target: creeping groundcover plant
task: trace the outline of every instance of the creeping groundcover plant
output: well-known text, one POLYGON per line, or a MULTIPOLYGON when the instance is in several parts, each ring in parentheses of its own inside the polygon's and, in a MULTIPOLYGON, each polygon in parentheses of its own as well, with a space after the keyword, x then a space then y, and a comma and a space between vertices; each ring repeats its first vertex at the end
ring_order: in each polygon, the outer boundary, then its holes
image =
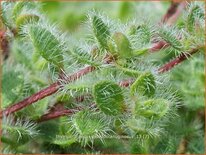
MULTIPOLYGON (((57 22, 48 17, 44 10, 51 2, 46 5, 42 2, 26 1, 2 1, 1 6, 1 27, 0 31, 2 71, 2 100, 0 116, 2 120, 1 142, 3 154, 16 153, 132 153, 140 154, 157 153, 204 153, 204 78, 205 15, 204 2, 167 2, 168 8, 158 22, 153 22, 149 18, 138 18, 128 12, 134 5, 143 2, 115 2, 120 6, 121 12, 119 18, 111 18, 105 13, 94 8, 88 9, 78 27, 78 31, 82 33, 75 36, 76 31, 69 33, 57 22)), ((52 7, 59 6, 61 2, 56 2, 52 7)), ((70 16, 64 20, 70 20, 70 16)), ((144 8, 143 4, 138 6, 144 8)), ((76 11, 80 10, 76 6, 76 11)))

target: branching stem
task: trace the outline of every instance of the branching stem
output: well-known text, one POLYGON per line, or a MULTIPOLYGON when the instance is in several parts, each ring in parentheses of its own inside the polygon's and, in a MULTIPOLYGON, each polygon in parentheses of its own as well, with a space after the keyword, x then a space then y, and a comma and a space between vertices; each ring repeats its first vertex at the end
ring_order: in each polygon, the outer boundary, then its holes
MULTIPOLYGON (((60 87, 60 86, 59 82, 55 82, 48 87, 27 98, 25 99, 24 100, 12 105, 4 110, 0 113, 0 117, 2 117, 3 114, 7 116, 10 114, 20 110, 29 105, 55 93, 56 92, 57 92, 60 87)), ((163 73, 170 70, 171 69, 178 64, 182 62, 193 55, 194 54, 199 51, 200 48, 196 48, 191 50, 190 52, 181 54, 176 58, 158 69, 158 73, 163 73)), ((65 78, 67 83, 74 81, 87 74, 95 70, 96 68, 92 66, 88 66, 73 74, 65 78)), ((127 80, 120 82, 120 86, 126 87, 130 85, 133 81, 133 80, 129 79, 131 80, 127 80)), ((106 62, 109 63, 111 62, 106 62)))

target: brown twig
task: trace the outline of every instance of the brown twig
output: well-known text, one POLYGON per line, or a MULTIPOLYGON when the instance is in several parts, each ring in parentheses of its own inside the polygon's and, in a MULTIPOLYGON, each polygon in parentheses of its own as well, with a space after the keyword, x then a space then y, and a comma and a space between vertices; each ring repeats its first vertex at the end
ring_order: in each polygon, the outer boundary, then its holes
POLYGON ((9 55, 9 43, 7 38, 5 34, 7 32, 3 30, 0 30, 0 49, 2 50, 2 54, 4 57, 4 59, 7 59, 9 55))
POLYGON ((163 73, 170 70, 170 69, 179 64, 188 58, 191 57, 191 56, 199 51, 199 48, 194 48, 196 49, 193 49, 189 52, 180 54, 180 55, 171 61, 167 63, 163 66, 158 69, 158 73, 163 73))
POLYGON ((181 1, 175 1, 173 0, 171 4, 171 5, 167 11, 167 12, 162 19, 162 23, 166 23, 170 25, 176 22, 176 21, 186 6, 188 2, 184 1, 180 2, 181 1))
POLYGON ((160 41, 158 42, 153 44, 153 45, 149 50, 150 53, 153 53, 165 48, 169 46, 170 45, 166 42, 164 41, 160 41))
MULTIPOLYGON (((67 109, 65 108, 63 103, 58 103, 56 104, 51 108, 49 112, 40 117, 38 121, 36 122, 42 122, 47 121, 53 119, 59 118, 59 117, 71 115, 83 109, 84 108, 80 106, 75 108, 76 109, 67 109)), ((90 104, 89 107, 90 109, 96 107, 96 104, 94 103, 90 104)))
POLYGON ((75 111, 80 110, 80 108, 72 109, 65 109, 64 105, 62 104, 64 103, 58 103, 54 105, 50 110, 50 111, 42 116, 41 117, 37 122, 41 122, 57 118, 61 116, 63 116, 70 115, 75 113, 75 111))
MULTIPOLYGON (((2 115, 6 115, 6 116, 10 114, 20 110, 25 107, 40 100, 57 92, 61 85, 59 82, 55 82, 48 87, 40 91, 25 99, 17 103, 10 106, 4 110, 0 113, 0 117, 2 117, 2 115)), ((96 68, 92 66, 88 66, 73 74, 69 76, 65 79, 67 83, 74 81, 87 74, 95 70, 96 68)))

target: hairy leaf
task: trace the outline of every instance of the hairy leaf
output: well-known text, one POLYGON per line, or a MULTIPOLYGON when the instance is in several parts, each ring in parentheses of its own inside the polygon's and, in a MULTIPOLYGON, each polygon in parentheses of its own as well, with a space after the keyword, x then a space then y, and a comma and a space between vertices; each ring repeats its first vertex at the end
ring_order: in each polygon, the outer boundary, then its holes
POLYGON ((160 118, 164 116, 167 112, 169 107, 168 106, 169 104, 167 100, 163 99, 151 99, 149 100, 142 102, 144 103, 138 102, 136 103, 135 108, 134 110, 136 115, 138 116, 139 115, 149 118, 153 117, 154 118, 160 118))
POLYGON ((95 36, 99 43, 100 47, 104 49, 108 49, 107 42, 109 35, 110 37, 110 32, 108 27, 102 20, 102 19, 95 15, 92 17, 92 21, 93 31, 95 36))
POLYGON ((18 16, 16 20, 16 24, 17 28, 19 28, 23 25, 30 23, 34 23, 39 21, 39 16, 32 14, 26 14, 18 16))
POLYGON ((139 94, 140 94, 150 97, 154 95, 155 93, 155 86, 156 88, 155 80, 154 76, 150 73, 143 73, 143 74, 139 76, 135 82, 131 85, 131 94, 133 95, 137 92, 139 94))
POLYGON ((95 100, 96 103, 99 109, 103 112, 108 115, 117 115, 122 114, 125 109, 124 103, 124 99, 121 88, 116 84, 112 82, 108 81, 102 81, 96 84, 95 85, 93 89, 93 93, 95 100))
POLYGON ((37 25, 32 25, 29 29, 29 35, 36 50, 39 54, 49 62, 61 68, 63 65, 63 57, 62 55, 63 49, 62 45, 55 35, 47 29, 41 26, 37 25))
POLYGON ((122 58, 128 58, 132 57, 132 49, 131 44, 127 37, 122 33, 121 32, 117 32, 112 36, 112 40, 111 38, 108 43, 109 49, 112 54, 116 54, 122 58))

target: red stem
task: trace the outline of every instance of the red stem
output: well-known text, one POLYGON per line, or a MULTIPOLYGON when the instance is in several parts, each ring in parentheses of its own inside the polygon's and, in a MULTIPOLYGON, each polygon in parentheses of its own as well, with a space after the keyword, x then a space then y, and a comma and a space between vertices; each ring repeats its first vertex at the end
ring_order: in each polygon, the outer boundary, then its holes
POLYGON ((149 52, 153 53, 165 48, 169 46, 169 44, 164 41, 160 41, 158 42, 153 44, 153 45, 149 50, 149 52))
POLYGON ((187 59, 200 50, 198 49, 193 49, 191 52, 185 53, 180 54, 179 56, 166 64, 158 69, 158 73, 163 73, 170 70, 172 68, 177 65, 183 61, 187 59))
POLYGON ((172 3, 167 12, 164 16, 162 20, 162 23, 172 24, 176 22, 176 21, 180 15, 182 11, 183 11, 186 6, 188 2, 184 1, 181 1, 183 2, 173 0, 172 3))
POLYGON ((2 53, 4 57, 4 59, 7 59, 9 54, 9 44, 8 39, 5 33, 7 32, 3 30, 0 30, 0 49, 2 49, 2 53))
POLYGON ((61 111, 54 111, 56 112, 46 114, 41 117, 38 121, 39 122, 41 122, 53 119, 63 116, 74 114, 75 111, 71 109, 65 109, 61 111))
MULTIPOLYGON (((53 94, 57 92, 60 87, 61 86, 59 82, 55 82, 48 87, 40 91, 25 99, 17 103, 10 106, 4 110, 0 113, 0 118, 4 115, 8 116, 10 114, 20 110, 25 107, 44 98, 53 94)), ((86 74, 95 70, 96 68, 92 66, 88 66, 73 74, 72 75, 65 78, 65 81, 68 83, 76 80, 82 76, 86 74)))

